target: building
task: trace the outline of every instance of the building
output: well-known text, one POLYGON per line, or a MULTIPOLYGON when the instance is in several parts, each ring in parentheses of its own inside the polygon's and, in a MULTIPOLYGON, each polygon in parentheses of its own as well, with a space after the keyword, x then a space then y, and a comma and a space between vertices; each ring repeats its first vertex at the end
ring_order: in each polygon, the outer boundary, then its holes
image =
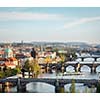
POLYGON ((1 56, 0 57, 0 68, 5 68, 3 67, 12 68, 10 69, 16 68, 17 64, 18 66, 18 61, 14 56, 13 50, 12 50, 9 48, 5 48, 5 49, 0 51, 1 56))
POLYGON ((14 57, 13 56, 13 52, 10 48, 6 48, 4 51, 3 59, 4 58, 14 57))

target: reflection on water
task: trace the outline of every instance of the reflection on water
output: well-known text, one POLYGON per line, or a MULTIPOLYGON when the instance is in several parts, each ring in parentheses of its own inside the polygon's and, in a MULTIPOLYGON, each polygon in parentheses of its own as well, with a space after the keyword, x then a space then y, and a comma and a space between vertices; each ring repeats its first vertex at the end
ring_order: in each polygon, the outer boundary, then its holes
POLYGON ((100 67, 99 65, 96 69, 97 74, 99 71, 100 73, 100 67))
MULTIPOLYGON (((90 74, 90 68, 88 66, 84 65, 81 69, 82 75, 72 75, 68 76, 70 75, 64 76, 62 76, 61 72, 57 77, 55 72, 51 73, 53 74, 44 74, 41 76, 40 77, 40 78, 44 77, 42 78, 56 78, 71 79, 76 79, 74 78, 81 79, 97 79, 99 78, 99 74, 98 74, 100 71, 100 66, 99 66, 96 68, 97 74, 90 74)), ((45 83, 35 82, 33 83, 31 83, 27 84, 27 92, 38 93, 54 93, 55 89, 55 87, 51 85, 45 83)), ((89 87, 82 85, 84 84, 78 84, 80 83, 76 84, 78 83, 75 84, 75 89, 77 93, 82 93, 80 92, 85 93, 87 92, 90 93, 88 92, 93 93, 97 90, 96 89, 95 87, 91 88, 87 88, 89 87)), ((17 92, 17 88, 16 86, 11 88, 7 87, 6 87, 5 91, 8 92, 17 92)), ((74 67, 70 66, 66 68, 66 71, 69 72, 75 72, 74 69, 74 67)), ((64 88, 65 88, 65 92, 70 92, 70 88, 71 84, 66 84, 64 88)), ((100 60, 99 58, 98 61, 100 60)))
POLYGON ((69 66, 66 68, 66 72, 75 72, 74 67, 73 66, 69 66))
MULTIPOLYGON (((27 92, 30 93, 54 93, 55 91, 55 87, 51 85, 44 83, 36 82, 32 83, 34 82, 30 83, 28 83, 26 87, 27 87, 27 92)), ((82 78, 80 79, 98 79, 98 74, 91 74, 87 71, 84 70, 86 69, 84 66, 83 70, 84 69, 82 73, 84 74, 82 75, 74 75, 68 76, 70 75, 66 76, 61 76, 59 73, 59 77, 58 75, 57 77, 55 73, 51 74, 43 74, 42 77, 45 78, 50 78, 48 77, 53 78, 61 78, 65 79, 63 78, 68 79, 66 78, 72 79, 77 78, 78 79, 82 78)), ((96 90, 96 88, 88 88, 88 87, 83 85, 83 84, 76 83, 75 86, 76 88, 75 89, 77 93, 82 93, 80 92, 84 93, 88 92, 86 93, 92 93, 90 92, 94 93, 96 90)), ((16 86, 12 88, 10 88, 6 87, 6 92, 17 92, 17 87, 16 86)), ((64 88, 65 88, 65 92, 67 93, 70 92, 70 88, 71 84, 66 84, 64 88)), ((99 68, 100 70, 100 67, 99 68)))
POLYGON ((90 66, 84 65, 81 67, 81 72, 83 72, 84 74, 84 72, 88 73, 89 72, 90 74, 91 70, 89 67, 90 66))
MULTIPOLYGON (((96 88, 95 87, 89 88, 86 86, 85 86, 81 83, 76 83, 75 86, 75 92, 78 93, 95 93, 96 92, 96 88)), ((67 84, 66 86, 65 84, 65 92, 71 93, 70 92, 70 90, 71 84, 67 84)))
POLYGON ((35 82, 33 83, 31 83, 27 84, 27 92, 38 93, 54 93, 55 91, 55 87, 51 85, 44 83, 36 82, 38 83, 35 82))
POLYGON ((100 58, 98 58, 97 61, 100 62, 100 58))

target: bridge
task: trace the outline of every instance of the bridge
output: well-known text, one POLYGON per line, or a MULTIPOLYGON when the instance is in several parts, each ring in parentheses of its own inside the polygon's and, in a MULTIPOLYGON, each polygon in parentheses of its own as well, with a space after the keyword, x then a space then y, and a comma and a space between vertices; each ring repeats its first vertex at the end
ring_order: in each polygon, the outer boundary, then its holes
POLYGON ((83 61, 87 58, 93 58, 95 62, 96 62, 99 57, 100 59, 100 55, 92 55, 90 56, 82 56, 76 57, 78 58, 76 59, 81 58, 81 61, 83 61))
POLYGON ((75 72, 80 72, 82 67, 85 65, 86 65, 91 69, 91 73, 96 73, 96 69, 99 65, 100 67, 100 62, 82 62, 70 61, 72 62, 68 61, 70 62, 65 62, 64 66, 64 70, 66 70, 66 68, 70 65, 74 67, 75 72))
POLYGON ((70 66, 73 66, 75 71, 76 72, 80 72, 82 67, 85 65, 86 65, 90 68, 91 72, 92 73, 96 73, 96 69, 99 65, 100 67, 100 62, 93 62, 95 61, 91 62, 85 62, 71 61, 66 61, 68 62, 61 63, 57 63, 51 64, 53 63, 47 64, 39 64, 43 66, 43 68, 47 69, 45 70, 49 69, 50 72, 52 72, 52 69, 55 68, 57 70, 61 71, 63 68, 63 72, 66 72, 66 68, 70 66), (49 68, 47 68, 47 67, 48 67, 49 68))
MULTIPOLYGON (((72 81, 73 79, 58 79, 54 78, 56 79, 52 78, 54 79, 50 78, 18 78, 14 79, 16 78, 12 79, 14 78, 10 78, 8 79, 0 79, 0 84, 2 84, 2 92, 4 92, 5 88, 5 83, 8 82, 15 84, 16 82, 17 88, 17 92, 26 92, 26 85, 31 82, 40 82, 49 84, 55 86, 55 93, 59 93, 62 88, 64 91, 64 85, 71 83, 72 83, 72 81)), ((93 86, 93 84, 96 88, 99 83, 100 85, 100 82, 96 79, 75 79, 74 78, 75 83, 82 83, 88 86, 93 86)))

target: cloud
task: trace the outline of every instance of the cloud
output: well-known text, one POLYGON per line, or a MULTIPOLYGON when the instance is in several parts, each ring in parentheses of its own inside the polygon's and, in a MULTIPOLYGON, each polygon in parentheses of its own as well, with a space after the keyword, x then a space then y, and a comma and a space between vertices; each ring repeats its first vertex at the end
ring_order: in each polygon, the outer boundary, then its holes
POLYGON ((53 14, 43 13, 39 13, 25 12, 0 12, 0 21, 5 21, 18 20, 57 20, 65 18, 64 17, 63 15, 57 14, 53 14))
POLYGON ((96 21, 100 20, 100 16, 98 17, 94 17, 86 18, 82 18, 76 21, 72 22, 69 23, 64 25, 65 30, 67 28, 69 28, 74 27, 78 25, 90 22, 96 21))

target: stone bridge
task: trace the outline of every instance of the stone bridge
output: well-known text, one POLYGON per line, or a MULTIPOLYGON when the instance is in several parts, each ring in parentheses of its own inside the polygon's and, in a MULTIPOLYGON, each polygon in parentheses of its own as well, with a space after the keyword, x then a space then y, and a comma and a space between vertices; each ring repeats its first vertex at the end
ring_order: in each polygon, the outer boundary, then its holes
POLYGON ((100 67, 100 62, 81 62, 73 61, 69 61, 62 64, 62 63, 47 64, 49 65, 45 64, 39 64, 43 66, 44 66, 45 70, 46 68, 46 71, 48 66, 50 73, 52 69, 52 68, 56 67, 54 68, 61 71, 62 70, 62 66, 64 71, 62 72, 66 72, 66 68, 69 66, 73 66, 75 71, 76 72, 80 72, 82 67, 85 65, 86 65, 90 68, 91 72, 92 73, 96 73, 96 69, 99 65, 100 67))
POLYGON ((66 70, 66 68, 70 65, 74 67, 75 72, 80 72, 82 67, 85 65, 86 65, 91 69, 91 73, 96 73, 96 69, 99 65, 100 67, 100 62, 74 62, 76 61, 72 62, 73 61, 69 62, 65 62, 64 66, 64 70, 66 70))
POLYGON ((94 55, 96 56, 91 55, 93 56, 82 56, 76 57, 78 58, 76 59, 81 58, 81 61, 83 61, 87 58, 93 58, 95 62, 96 62, 98 58, 100 58, 99 54, 98 56, 94 55))
POLYGON ((55 93, 59 93, 61 89, 64 89, 64 86, 67 84, 72 83, 72 80, 74 80, 76 84, 77 83, 84 83, 82 84, 89 86, 93 86, 91 85, 98 86, 96 85, 100 82, 99 81, 95 79, 58 79, 54 78, 56 79, 46 78, 21 78, 15 79, 9 78, 11 79, 0 79, 0 84, 2 84, 2 92, 4 92, 5 87, 5 83, 8 82, 12 83, 16 83, 17 87, 17 92, 26 92, 26 85, 31 82, 40 82, 49 84, 55 86, 55 93))

